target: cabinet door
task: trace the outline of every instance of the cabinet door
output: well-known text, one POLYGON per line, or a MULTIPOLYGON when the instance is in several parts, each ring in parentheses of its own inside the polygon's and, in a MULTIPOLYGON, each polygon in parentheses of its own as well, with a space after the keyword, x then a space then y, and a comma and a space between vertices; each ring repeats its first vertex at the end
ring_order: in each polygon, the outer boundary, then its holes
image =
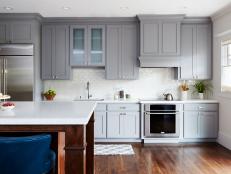
POLYGON ((199 134, 200 138, 217 138, 218 127, 218 123, 217 112, 200 112, 199 115, 199 134))
POLYGON ((200 24, 202 25, 197 25, 196 30, 196 68, 195 74, 197 79, 210 79, 212 78, 211 69, 211 63, 212 59, 211 54, 211 36, 211 25, 209 24, 200 24))
POLYGON ((106 48, 107 52, 106 53, 107 57, 106 66, 106 79, 113 80, 119 79, 119 78, 121 75, 119 71, 119 66, 121 63, 121 46, 122 42, 121 35, 122 28, 121 30, 121 25, 111 25, 107 26, 107 37, 106 48))
POLYGON ((100 112, 96 111, 94 114, 95 118, 95 123, 94 128, 95 138, 106 138, 106 112, 100 112))
POLYGON ((138 77, 138 70, 137 61, 138 57, 137 50, 138 50, 137 43, 137 26, 135 25, 123 25, 122 28, 122 56, 121 60, 120 69, 119 67, 121 74, 121 79, 131 80, 132 79, 137 79, 138 77))
POLYGON ((184 112, 184 138, 198 138, 199 131, 198 128, 198 112, 184 112))
POLYGON ((32 43, 32 24, 29 22, 12 22, 10 25, 10 41, 13 43, 32 43))
POLYGON ((42 29, 42 62, 42 70, 41 75, 43 80, 47 80, 52 79, 54 78, 52 72, 52 61, 53 57, 52 50, 54 50, 54 44, 53 46, 54 40, 54 33, 55 27, 50 25, 46 26, 43 26, 42 29))
POLYGON ((168 22, 163 22, 162 27, 162 31, 160 33, 162 37, 161 41, 162 41, 161 47, 162 45, 161 54, 162 55, 179 55, 180 53, 180 23, 168 22))
POLYGON ((65 25, 55 26, 55 34, 54 36, 55 40, 53 44, 55 45, 55 48, 53 54, 54 54, 52 64, 53 74, 55 75, 55 79, 69 79, 70 74, 69 59, 69 27, 65 25))
POLYGON ((157 22, 149 22, 151 23, 146 22, 142 22, 141 25, 141 37, 140 41, 141 41, 140 45, 141 47, 141 55, 158 55, 160 50, 159 49, 159 23, 157 22))
POLYGON ((122 130, 121 123, 122 115, 118 112, 108 112, 107 115, 107 138, 121 138, 123 134, 122 135, 122 130))
POLYGON ((193 79, 193 61, 194 45, 195 41, 194 40, 194 36, 195 26, 191 25, 182 25, 181 46, 181 62, 180 75, 180 79, 184 79, 185 80, 189 79, 193 79))
POLYGON ((70 62, 72 66, 82 66, 87 65, 87 26, 85 25, 75 25, 70 27, 70 62))
POLYGON ((88 54, 88 65, 93 66, 104 66, 105 64, 105 26, 99 25, 94 26, 90 25, 92 26, 88 26, 88 49, 89 47, 88 54))
POLYGON ((9 42, 8 38, 9 40, 9 34, 8 29, 9 31, 9 25, 6 23, 0 23, 0 43, 5 43, 9 42))
POLYGON ((123 138, 139 138, 140 130, 139 132, 140 128, 139 123, 140 123, 140 119, 139 112, 128 112, 124 113, 121 113, 123 118, 122 120, 121 118, 121 123, 123 130, 123 138))

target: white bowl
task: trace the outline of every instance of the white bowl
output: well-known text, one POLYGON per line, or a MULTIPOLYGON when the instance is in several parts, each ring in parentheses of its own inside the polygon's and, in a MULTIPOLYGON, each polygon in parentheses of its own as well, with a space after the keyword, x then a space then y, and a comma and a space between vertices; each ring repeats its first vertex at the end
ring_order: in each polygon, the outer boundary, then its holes
POLYGON ((1 104, 1 110, 6 111, 7 111, 11 110, 15 108, 15 105, 9 106, 2 106, 1 104))

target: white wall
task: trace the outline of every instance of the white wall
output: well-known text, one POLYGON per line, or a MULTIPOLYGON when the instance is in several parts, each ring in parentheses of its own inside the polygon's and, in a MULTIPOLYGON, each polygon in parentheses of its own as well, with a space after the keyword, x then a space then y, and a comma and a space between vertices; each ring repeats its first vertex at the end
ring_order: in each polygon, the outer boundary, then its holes
POLYGON ((176 99, 179 97, 178 94, 179 93, 178 86, 179 85, 178 81, 174 80, 174 70, 170 68, 141 68, 139 75, 139 80, 105 80, 105 70, 101 69, 74 69, 73 75, 73 79, 67 81, 63 80, 57 81, 44 81, 44 89, 46 90, 50 88, 54 88, 57 92, 56 99, 65 100, 72 100, 81 96, 84 98, 86 97, 86 84, 89 80, 91 87, 90 92, 93 96, 95 98, 113 99, 115 91, 120 89, 124 89, 127 93, 131 94, 132 98, 141 98, 139 99, 148 98, 161 98, 163 93, 168 92, 172 93, 176 99))
POLYGON ((221 41, 231 37, 231 6, 230 6, 220 12, 223 12, 215 15, 213 20, 214 24, 213 33, 214 38, 213 43, 213 58, 214 56, 213 65, 213 77, 214 93, 215 99, 219 100, 220 105, 219 112, 219 135, 218 142, 224 146, 230 149, 231 149, 231 94, 225 94, 221 93, 220 89, 221 79, 221 53, 220 49, 221 41), (219 17, 216 16, 218 15, 219 17))

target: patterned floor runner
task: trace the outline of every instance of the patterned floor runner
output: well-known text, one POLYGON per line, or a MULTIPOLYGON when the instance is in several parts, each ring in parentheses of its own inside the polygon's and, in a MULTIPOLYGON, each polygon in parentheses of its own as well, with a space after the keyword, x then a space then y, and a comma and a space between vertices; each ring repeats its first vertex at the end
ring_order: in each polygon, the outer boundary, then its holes
POLYGON ((94 150, 94 154, 97 155, 133 155, 135 154, 131 145, 127 144, 96 144, 94 150))

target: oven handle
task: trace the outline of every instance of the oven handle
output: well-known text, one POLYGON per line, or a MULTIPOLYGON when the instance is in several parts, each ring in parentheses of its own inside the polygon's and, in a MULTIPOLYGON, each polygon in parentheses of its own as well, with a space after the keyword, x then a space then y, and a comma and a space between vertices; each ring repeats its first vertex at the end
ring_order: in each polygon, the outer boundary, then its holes
POLYGON ((157 113, 145 112, 145 114, 152 115, 163 115, 167 114, 168 115, 172 115, 179 114, 179 112, 175 112, 167 113, 157 113))

